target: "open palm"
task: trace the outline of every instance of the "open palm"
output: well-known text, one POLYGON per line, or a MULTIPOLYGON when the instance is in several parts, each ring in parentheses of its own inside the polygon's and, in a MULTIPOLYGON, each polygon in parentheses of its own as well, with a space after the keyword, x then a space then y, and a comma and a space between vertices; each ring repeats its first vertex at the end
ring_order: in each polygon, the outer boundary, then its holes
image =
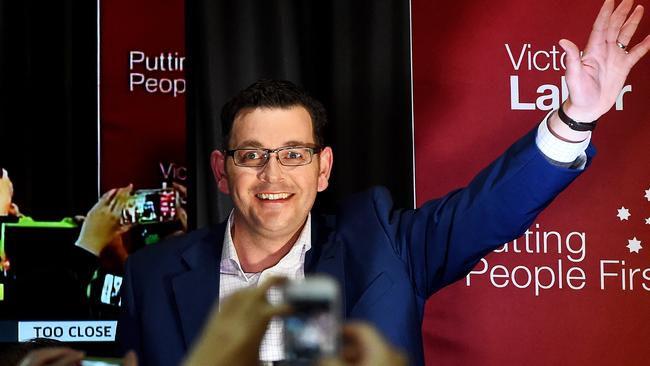
POLYGON ((584 52, 581 56, 578 47, 571 41, 564 39, 560 40, 560 45, 566 52, 566 79, 570 96, 565 108, 566 113, 574 120, 586 122, 593 121, 597 119, 611 108, 620 92, 631 69, 650 49, 650 35, 634 47, 630 48, 628 46, 642 18, 644 8, 640 5, 636 6, 628 18, 634 0, 624 0, 614 10, 615 0, 606 0, 602 6, 595 22, 584 52))

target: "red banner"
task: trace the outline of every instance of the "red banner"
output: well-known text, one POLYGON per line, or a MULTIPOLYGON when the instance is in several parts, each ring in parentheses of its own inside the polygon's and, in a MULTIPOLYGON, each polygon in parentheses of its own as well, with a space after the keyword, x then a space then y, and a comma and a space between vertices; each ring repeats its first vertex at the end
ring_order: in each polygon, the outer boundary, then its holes
MULTIPOLYGON (((650 325, 645 321, 650 298, 650 160, 647 139, 650 134, 650 111, 646 105, 650 92, 650 58, 646 57, 633 69, 613 109, 603 117, 592 139, 599 152, 592 166, 541 215, 525 235, 482 260, 467 278, 439 292, 429 301, 423 327, 427 364, 438 365, 509 365, 593 364, 646 365, 650 356, 645 340, 650 336, 650 325)), ((412 1, 416 184, 418 204, 464 184, 519 137, 537 125, 547 112, 557 107, 568 94, 563 83, 564 53, 557 42, 564 37, 584 46, 601 3, 597 1, 568 3, 559 1, 448 2, 412 1)), ((631 44, 638 42, 650 32, 650 21, 645 18, 631 44)))
POLYGON ((163 180, 184 180, 186 176, 185 159, 185 91, 184 0, 157 1, 149 0, 134 1, 114 0, 101 2, 100 7, 100 142, 101 146, 100 161, 101 191, 131 183, 137 188, 158 188, 163 180))

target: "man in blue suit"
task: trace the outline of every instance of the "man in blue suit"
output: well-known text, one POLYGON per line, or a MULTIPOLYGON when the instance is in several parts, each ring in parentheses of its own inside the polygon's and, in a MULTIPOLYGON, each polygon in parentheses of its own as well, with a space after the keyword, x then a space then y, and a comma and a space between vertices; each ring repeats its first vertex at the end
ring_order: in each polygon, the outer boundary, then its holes
MULTIPOLYGON (((321 132, 326 117, 322 105, 289 82, 264 80, 249 86, 225 105, 222 115, 227 147, 212 153, 212 167, 219 190, 232 196, 234 208, 226 222, 147 248, 128 258, 123 289, 123 313, 119 325, 119 338, 125 347, 135 349, 144 365, 177 365, 198 334, 211 307, 238 289, 256 285, 267 277, 279 275, 297 279, 311 273, 328 273, 339 281, 343 293, 343 310, 345 318, 365 320, 377 327, 392 343, 406 351, 412 365, 424 364, 420 329, 425 301, 439 289, 464 276, 480 258, 496 247, 521 235, 548 204, 588 166, 594 150, 588 146, 595 121, 612 106, 631 67, 650 49, 650 38, 627 52, 626 47, 642 14, 637 8, 625 23, 632 1, 625 0, 614 12, 613 0, 607 0, 601 10, 584 55, 580 56, 577 46, 566 40, 559 41, 567 53, 567 80, 571 97, 481 173, 465 188, 428 202, 416 210, 394 208, 388 190, 374 187, 343 202, 334 216, 317 216, 310 213, 317 193, 326 189, 333 163, 333 150, 323 144, 321 132)), ((283 359, 281 328, 272 321, 260 348, 260 361, 271 362, 283 359)), ((272 302, 277 296, 277 291, 268 293, 272 302)))

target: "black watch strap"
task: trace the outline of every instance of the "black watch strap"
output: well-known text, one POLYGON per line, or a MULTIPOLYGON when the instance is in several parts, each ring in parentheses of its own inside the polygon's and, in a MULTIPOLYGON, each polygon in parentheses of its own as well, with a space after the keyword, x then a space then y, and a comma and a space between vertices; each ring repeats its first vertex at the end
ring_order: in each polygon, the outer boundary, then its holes
POLYGON ((596 128, 597 120, 589 123, 579 122, 575 121, 566 115, 561 105, 558 111, 558 115, 561 121, 567 125, 573 130, 578 131, 592 131, 596 128))

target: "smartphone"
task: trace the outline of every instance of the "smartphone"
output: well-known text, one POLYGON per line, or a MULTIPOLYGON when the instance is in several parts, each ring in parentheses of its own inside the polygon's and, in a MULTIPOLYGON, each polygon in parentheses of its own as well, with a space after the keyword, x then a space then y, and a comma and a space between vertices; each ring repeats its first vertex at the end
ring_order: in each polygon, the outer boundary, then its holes
POLYGON ((293 312, 283 318, 285 358, 292 361, 315 361, 324 356, 332 356, 338 353, 340 346, 340 321, 341 317, 340 290, 337 282, 330 277, 320 275, 289 282, 283 289, 283 300, 292 307, 293 312))
POLYGON ((122 224, 148 224, 166 222, 176 220, 179 197, 178 192, 173 188, 162 188, 158 189, 148 189, 138 190, 133 193, 127 202, 125 207, 122 212, 122 216, 121 220, 122 224))

